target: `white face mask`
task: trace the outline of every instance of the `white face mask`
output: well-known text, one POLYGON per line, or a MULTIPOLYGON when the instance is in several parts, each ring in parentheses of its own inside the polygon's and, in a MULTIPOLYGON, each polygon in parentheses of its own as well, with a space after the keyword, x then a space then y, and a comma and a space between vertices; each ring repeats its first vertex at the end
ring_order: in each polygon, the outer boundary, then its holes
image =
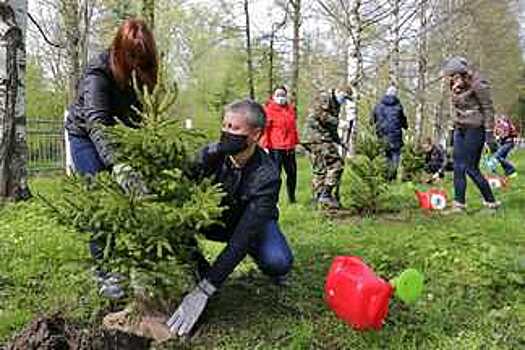
POLYGON ((273 96, 273 98, 274 102, 280 105, 285 105, 287 102, 287 97, 283 96, 273 96))
POLYGON ((337 102, 341 105, 345 104, 348 98, 346 94, 342 92, 338 91, 335 91, 335 95, 334 93, 337 102))

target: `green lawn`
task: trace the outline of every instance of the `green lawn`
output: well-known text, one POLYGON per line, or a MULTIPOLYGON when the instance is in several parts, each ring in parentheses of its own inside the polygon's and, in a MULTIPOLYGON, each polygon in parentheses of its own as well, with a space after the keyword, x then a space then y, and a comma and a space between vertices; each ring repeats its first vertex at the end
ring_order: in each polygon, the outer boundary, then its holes
MULTIPOLYGON (((505 349, 525 349, 525 227, 523 222, 525 210, 525 153, 512 155, 523 176, 514 181, 510 190, 497 194, 503 203, 503 209, 493 217, 478 211, 480 199, 477 192, 469 191, 468 202, 473 209, 469 215, 459 216, 426 215, 415 208, 415 197, 400 186, 399 206, 404 208, 400 214, 368 218, 345 217, 327 218, 309 207, 309 166, 305 160, 300 161, 299 205, 288 205, 283 195, 281 203, 281 225, 288 237, 295 255, 295 264, 290 287, 283 289, 269 285, 251 261, 243 262, 210 305, 203 325, 190 346, 196 349, 505 349), (335 317, 323 301, 324 278, 333 258, 338 255, 359 255, 382 276, 389 279, 407 267, 415 267, 425 274, 426 288, 423 298, 413 306, 408 307, 395 300, 391 302, 389 318, 381 332, 355 332, 335 317)), ((40 204, 33 202, 7 206, 0 210, 0 344, 37 314, 61 311, 83 323, 93 320, 104 303, 97 297, 86 266, 78 262, 87 256, 87 252, 78 235, 47 218, 40 204)), ((56 180, 39 178, 32 182, 33 189, 49 196, 57 194, 56 180)), ((210 256, 218 251, 220 246, 212 244, 206 246, 210 256)))

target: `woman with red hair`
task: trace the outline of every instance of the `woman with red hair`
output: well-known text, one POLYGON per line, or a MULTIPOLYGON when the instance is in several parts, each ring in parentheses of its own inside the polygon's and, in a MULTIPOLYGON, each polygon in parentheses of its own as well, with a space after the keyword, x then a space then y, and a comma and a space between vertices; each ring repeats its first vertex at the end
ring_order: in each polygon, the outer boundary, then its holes
MULTIPOLYGON (((139 183, 140 179, 127 167, 120 164, 114 164, 114 149, 107 136, 105 128, 121 123, 131 128, 138 127, 139 117, 132 107, 141 109, 133 85, 133 75, 140 86, 145 86, 151 91, 156 84, 158 65, 158 58, 154 36, 143 20, 129 19, 120 26, 109 49, 98 55, 87 67, 78 85, 76 98, 70 107, 65 126, 69 137, 71 156, 75 170, 80 174, 92 176, 101 171, 112 171, 116 179, 125 190, 132 186, 145 190, 139 183)), ((100 293, 107 297, 117 299, 124 295, 115 275, 96 269, 96 275, 101 285, 100 293)), ((93 237, 90 243, 90 250, 95 262, 103 257, 104 237, 96 241, 93 237)))
POLYGON ((111 170, 113 166, 113 150, 103 129, 108 126, 113 126, 120 122, 129 127, 135 127, 139 121, 138 116, 132 107, 140 108, 132 83, 132 75, 136 76, 139 86, 145 85, 149 90, 153 89, 156 83, 158 66, 158 58, 155 41, 152 33, 143 21, 135 19, 129 19, 124 22, 118 30, 110 48, 102 53, 88 64, 83 76, 78 85, 76 99, 70 107, 65 126, 70 140, 70 148, 74 167, 80 174, 93 175, 102 170, 111 170))

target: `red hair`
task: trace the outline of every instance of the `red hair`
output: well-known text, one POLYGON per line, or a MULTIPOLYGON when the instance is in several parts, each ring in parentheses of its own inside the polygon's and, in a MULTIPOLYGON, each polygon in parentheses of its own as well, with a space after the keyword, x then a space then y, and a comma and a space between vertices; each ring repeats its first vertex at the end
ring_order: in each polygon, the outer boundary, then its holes
POLYGON ((128 19, 121 24, 113 40, 110 50, 110 68, 114 78, 120 87, 124 89, 129 88, 132 78, 132 74, 135 70, 139 85, 146 85, 151 92, 157 83, 158 57, 155 40, 153 34, 144 21, 136 19, 128 19))

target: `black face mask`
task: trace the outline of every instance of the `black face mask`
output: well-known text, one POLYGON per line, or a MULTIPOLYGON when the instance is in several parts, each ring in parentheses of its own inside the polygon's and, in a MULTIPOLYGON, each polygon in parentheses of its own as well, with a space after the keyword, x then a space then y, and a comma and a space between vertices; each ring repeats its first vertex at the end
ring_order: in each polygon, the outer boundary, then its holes
POLYGON ((248 142, 248 135, 235 134, 225 131, 221 131, 220 143, 224 152, 229 155, 234 155, 239 153, 245 150, 249 146, 247 140, 248 142))

